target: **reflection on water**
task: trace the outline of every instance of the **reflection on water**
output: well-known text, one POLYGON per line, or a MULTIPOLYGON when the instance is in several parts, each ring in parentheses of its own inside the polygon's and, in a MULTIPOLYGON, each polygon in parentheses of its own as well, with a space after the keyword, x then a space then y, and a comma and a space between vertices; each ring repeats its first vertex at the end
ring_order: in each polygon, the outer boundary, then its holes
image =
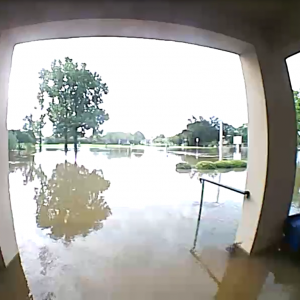
POLYGON ((219 159, 216 157, 212 157, 208 159, 209 158, 203 157, 198 157, 191 155, 181 155, 181 158, 183 162, 186 162, 192 166, 195 166, 198 162, 202 161, 206 161, 208 160, 212 161, 216 161, 219 159))
POLYGON ((17 170, 21 170, 23 178, 23 184, 25 185, 30 181, 31 183, 34 179, 35 175, 35 170, 34 155, 28 154, 22 155, 10 154, 10 161, 9 168, 10 172, 16 172, 17 170))
POLYGON ((69 243, 78 235, 87 236, 89 232, 101 229, 103 225, 102 221, 107 219, 111 214, 111 210, 104 200, 103 192, 109 188, 110 182, 103 177, 102 171, 93 170, 91 173, 83 166, 80 167, 75 164, 71 164, 67 163, 58 164, 53 171, 52 176, 47 182, 45 179, 41 182, 41 187, 35 191, 35 199, 37 204, 36 221, 38 227, 50 229, 50 236, 55 239, 64 239, 65 242, 69 243))
POLYGON ((144 153, 144 150, 142 149, 121 148, 115 148, 111 149, 107 148, 99 148, 93 147, 89 149, 89 151, 97 155, 97 154, 101 154, 106 156, 108 159, 119 158, 129 158, 133 155, 136 157, 142 157, 144 153))
MULTIPOLYGON (((180 152, 175 152, 177 153, 175 154, 180 156, 182 161, 186 162, 191 165, 194 166, 199 162, 202 161, 216 161, 219 159, 218 156, 218 151, 213 149, 215 151, 215 155, 210 155, 212 154, 205 155, 204 153, 198 154, 200 155, 194 154, 180 154, 180 152)), ((231 151, 226 155, 224 156, 225 158, 230 159, 237 159, 233 157, 235 153, 231 153, 231 151)), ((247 159, 246 153, 242 153, 244 152, 238 154, 242 156, 238 158, 240 159, 247 159)))
MULTIPOLYGON (((295 265, 277 258, 250 260, 233 256, 225 250, 228 245, 233 243, 243 204, 243 196, 208 184, 205 188, 203 211, 194 257, 189 251, 193 245, 198 213, 201 188, 199 177, 205 177, 241 189, 245 187, 246 171, 202 172, 176 173, 175 166, 184 156, 151 149, 92 149, 82 147, 75 164, 72 152, 65 157, 63 151, 44 151, 33 156, 21 154, 14 156, 10 163, 10 192, 18 244, 24 273, 19 261, 13 273, 19 276, 21 299, 27 299, 29 291, 26 285, 26 279, 35 300, 70 299, 102 299, 236 299, 299 299, 298 283, 291 279, 300 277, 300 272, 295 265)), ((0 299, 14 299, 13 283, 10 272, 0 273, 0 299), (11 282, 7 289, 1 282, 11 282)))
MULTIPOLYGON (((191 165, 196 165, 198 162, 203 161, 217 161, 219 158, 219 152, 218 147, 212 148, 185 149, 180 147, 176 148, 174 147, 170 147, 169 152, 181 156, 182 160, 190 164, 191 165)), ((223 158, 230 159, 241 159, 246 160, 247 158, 248 147, 242 147, 240 153, 236 153, 236 149, 233 145, 232 147, 224 146, 223 149, 223 158)))

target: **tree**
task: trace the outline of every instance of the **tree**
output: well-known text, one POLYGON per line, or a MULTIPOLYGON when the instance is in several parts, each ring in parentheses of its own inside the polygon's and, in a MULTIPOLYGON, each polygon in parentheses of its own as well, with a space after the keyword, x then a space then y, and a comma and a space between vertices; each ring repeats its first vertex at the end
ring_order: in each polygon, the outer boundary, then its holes
POLYGON ((17 148, 18 141, 16 136, 15 133, 11 132, 13 131, 8 131, 8 145, 9 151, 14 150, 17 148))
POLYGON ((24 119, 25 123, 23 127, 24 130, 31 133, 36 138, 34 139, 38 138, 39 142, 39 150, 41 153, 42 149, 42 140, 43 136, 42 134, 42 130, 46 124, 44 120, 45 118, 45 114, 41 114, 38 120, 34 121, 33 119, 33 115, 31 113, 30 115, 25 117, 24 119))
POLYGON ((169 139, 165 137, 165 135, 163 134, 158 135, 155 139, 154 137, 153 141, 154 143, 163 144, 165 144, 169 142, 169 139))
POLYGON ((134 137, 131 133, 119 132, 108 132, 107 134, 103 136, 102 140, 107 144, 128 144, 132 141, 133 143, 134 137))
POLYGON ((223 135, 227 141, 231 144, 233 144, 233 137, 237 131, 237 129, 233 126, 229 124, 225 123, 223 123, 223 135))
MULTIPOLYGON (((191 130, 189 125, 192 124, 198 123, 198 125, 202 124, 201 125, 207 128, 204 130, 208 133, 207 134, 204 138, 208 143, 208 139, 209 141, 213 141, 215 139, 208 138, 209 135, 214 134, 212 136, 216 138, 215 140, 219 139, 216 135, 216 131, 211 128, 212 127, 216 129, 219 133, 220 127, 220 119, 214 116, 210 117, 208 122, 203 117, 199 116, 199 122, 193 115, 192 118, 194 122, 190 119, 189 120, 188 129, 191 130), (211 126, 208 125, 210 124, 211 126)), ((235 127, 229 124, 223 122, 223 135, 228 142, 232 143, 233 141, 233 137, 236 131, 235 127)), ((199 136, 200 140, 201 143, 201 137, 199 136)), ((197 133, 200 135, 202 133, 197 133)), ((203 137, 202 140, 203 142, 203 137)))
POLYGON ((102 171, 98 170, 90 171, 83 166, 79 167, 76 163, 72 164, 66 162, 57 165, 53 171, 52 176, 40 189, 36 191, 35 199, 37 203, 37 209, 36 220, 38 227, 50 229, 50 236, 54 239, 60 239, 68 245, 78 235, 85 237, 92 231, 99 230, 103 227, 102 221, 107 219, 112 213, 107 203, 105 202, 103 192, 109 188, 110 182, 103 177, 102 171))
POLYGON ((100 130, 100 126, 109 118, 105 111, 99 107, 103 102, 103 94, 108 94, 108 88, 97 73, 93 73, 87 70, 85 62, 80 67, 71 59, 67 57, 64 62, 55 60, 52 62, 50 70, 41 70, 39 78, 43 81, 40 85, 40 91, 38 96, 43 103, 45 93, 51 100, 47 112, 48 117, 53 124, 54 132, 55 136, 63 136, 65 140, 65 151, 67 151, 68 136, 73 136, 75 153, 77 153, 78 134, 84 137, 86 130, 92 129, 94 135, 100 130))
POLYGON ((242 136, 242 142, 247 144, 248 142, 248 124, 243 124, 243 125, 237 128, 236 131, 238 134, 238 135, 242 136))
POLYGON ((181 135, 182 134, 178 134, 174 136, 169 138, 169 141, 174 144, 179 145, 181 145, 183 142, 181 135))
POLYGON ((217 117, 214 116, 209 118, 211 120, 209 121, 212 126, 219 130, 220 126, 220 121, 217 117))
POLYGON ((35 144, 36 142, 35 136, 34 135, 32 131, 27 131, 15 130, 11 130, 12 133, 15 134, 16 137, 18 142, 18 149, 21 150, 22 148, 21 144, 35 144))
POLYGON ((187 130, 184 130, 181 135, 186 139, 187 139, 189 145, 193 146, 196 145, 196 139, 198 138, 201 144, 210 143, 208 142, 216 141, 218 138, 218 130, 211 122, 206 120, 202 117, 200 115, 199 120, 199 121, 194 117, 193 116, 194 122, 188 124, 187 126, 187 130))
MULTIPOLYGON (((229 124, 223 122, 223 137, 225 137, 225 140, 232 144, 233 142, 233 136, 235 135, 236 129, 235 127, 229 124)), ((214 127, 219 131, 220 129, 220 119, 214 116, 209 118, 210 120, 210 124, 214 127)))
POLYGON ((140 144, 142 140, 146 139, 145 138, 144 134, 139 131, 135 132, 134 134, 122 132, 110 132, 106 133, 102 138, 101 136, 101 141, 102 141, 107 144, 140 144))
POLYGON ((134 144, 140 144, 141 142, 141 141, 145 140, 145 138, 144 134, 139 131, 135 132, 133 136, 134 140, 134 144))
MULTIPOLYGON (((179 145, 187 141, 188 145, 193 146, 197 144, 196 140, 199 139, 199 144, 203 145, 214 142, 213 143, 217 142, 219 138, 220 125, 220 121, 216 116, 210 117, 208 121, 201 116, 198 119, 194 116, 188 120, 187 128, 180 133, 174 136, 169 138, 169 141, 175 144, 179 145)), ((223 122, 223 135, 227 141, 232 143, 233 137, 237 131, 235 127, 229 124, 223 122)), ((244 136, 247 135, 247 127, 243 134, 244 136)))
MULTIPOLYGON (((197 119, 194 115, 192 118, 188 119, 187 129, 184 130, 180 133, 170 138, 170 142, 174 143, 179 145, 186 141, 187 141, 188 145, 193 146, 198 145, 198 143, 202 145, 209 143, 218 141, 219 137, 220 121, 216 116, 210 117, 208 121, 201 116, 197 119), (200 141, 197 143, 197 139, 200 141)), ((229 124, 223 123, 223 135, 227 140, 231 141, 234 134, 236 130, 233 126, 229 124)))

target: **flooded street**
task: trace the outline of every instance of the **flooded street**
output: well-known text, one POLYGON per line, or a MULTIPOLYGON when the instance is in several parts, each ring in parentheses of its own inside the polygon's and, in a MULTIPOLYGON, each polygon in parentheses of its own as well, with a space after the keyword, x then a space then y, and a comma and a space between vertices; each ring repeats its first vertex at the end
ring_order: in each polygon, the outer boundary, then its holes
POLYGON ((10 161, 10 192, 18 245, 25 276, 33 299, 41 300, 64 299, 256 299, 300 299, 300 290, 296 278, 300 276, 300 270, 288 261, 271 257, 250 259, 244 258, 232 258, 226 248, 235 242, 235 235, 241 214, 244 196, 209 184, 205 184, 204 202, 201 223, 194 254, 190 252, 194 241, 201 193, 200 176, 243 190, 245 186, 246 171, 235 171, 201 174, 197 172, 179 173, 175 171, 175 164, 187 160, 187 156, 150 149, 113 149, 81 147, 75 165, 73 152, 68 152, 67 161, 63 151, 54 149, 31 155, 17 155, 10 161))

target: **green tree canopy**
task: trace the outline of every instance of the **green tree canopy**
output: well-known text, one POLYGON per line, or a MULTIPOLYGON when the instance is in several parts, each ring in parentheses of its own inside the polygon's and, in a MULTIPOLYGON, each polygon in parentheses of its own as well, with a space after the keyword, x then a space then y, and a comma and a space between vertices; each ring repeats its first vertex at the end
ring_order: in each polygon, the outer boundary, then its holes
POLYGON ((200 145, 201 144, 203 144, 218 140, 218 129, 215 127, 208 121, 203 118, 202 119, 201 116, 199 121, 195 121, 187 125, 187 130, 182 132, 186 137, 188 141, 188 144, 192 146, 196 145, 196 140, 198 137, 200 145))
POLYGON ((42 140, 43 136, 42 134, 42 130, 46 124, 44 120, 46 115, 45 114, 41 114, 39 118, 36 120, 33 119, 33 115, 31 113, 30 115, 25 117, 24 119, 25 125, 24 123, 23 130, 30 133, 33 135, 35 140, 38 138, 40 151, 41 151, 42 145, 42 140))
POLYGON ((15 150, 17 147, 18 141, 15 133, 11 131, 8 131, 8 147, 10 151, 13 150, 15 150))
POLYGON ((119 132, 107 132, 102 138, 103 141, 108 144, 123 144, 130 143, 134 138, 132 134, 131 133, 119 132))
POLYGON ((101 136, 101 141, 108 144, 140 144, 141 141, 145 139, 145 136, 139 131, 137 131, 137 132, 133 134, 124 132, 110 132, 106 133, 102 138, 101 136))
POLYGON ((217 118, 211 117, 209 121, 200 116, 198 120, 195 116, 188 120, 187 128, 180 133, 170 138, 170 141, 176 144, 181 144, 186 141, 190 146, 196 146, 196 140, 199 139, 199 144, 201 145, 209 143, 213 141, 218 141, 218 134, 219 130, 217 126, 218 126, 219 122, 217 118))
POLYGON ((163 144, 168 144, 169 142, 169 138, 166 138, 164 134, 161 134, 159 135, 155 138, 153 140, 154 143, 163 144))
POLYGON ((183 141, 181 134, 177 134, 177 135, 170 137, 169 140, 170 142, 176 145, 180 145, 184 142, 183 141))
POLYGON ((11 131, 16 137, 19 145, 19 149, 21 149, 21 144, 35 144, 36 142, 36 140, 33 132, 31 131, 30 131, 12 130, 11 131))
POLYGON ((108 88, 97 73, 93 73, 86 68, 85 62, 79 67, 77 63, 74 63, 72 59, 67 57, 64 62, 55 60, 52 62, 50 70, 42 69, 39 78, 43 81, 40 85, 39 99, 40 103, 44 103, 44 99, 45 93, 51 100, 47 112, 49 118, 53 125, 55 135, 65 137, 65 148, 67 151, 67 142, 68 136, 72 135, 74 139, 74 145, 75 153, 77 150, 77 139, 78 135, 84 136, 87 129, 92 129, 94 134, 99 131, 100 126, 109 118, 105 111, 101 107, 103 100, 103 94, 108 94, 108 88))
POLYGON ((145 138, 144 134, 139 131, 138 131, 136 132, 135 132, 133 136, 134 140, 135 145, 136 144, 140 144, 141 142, 141 141, 145 140, 145 138))
POLYGON ((237 131, 238 135, 242 136, 242 142, 244 143, 248 143, 248 124, 243 124, 242 126, 238 127, 236 131, 237 131))
MULTIPOLYGON (((179 145, 186 142, 191 146, 195 146, 197 144, 195 140, 199 139, 199 145, 205 145, 213 142, 217 143, 219 139, 220 121, 216 116, 210 117, 208 121, 201 116, 198 119, 194 116, 188 120, 187 128, 174 136, 169 138, 169 141, 175 144, 179 145)), ((248 126, 244 125, 243 130, 243 134, 237 129, 233 126, 227 123, 223 123, 223 136, 228 142, 233 143, 233 136, 239 134, 243 135, 243 141, 247 139, 247 127, 248 126)))

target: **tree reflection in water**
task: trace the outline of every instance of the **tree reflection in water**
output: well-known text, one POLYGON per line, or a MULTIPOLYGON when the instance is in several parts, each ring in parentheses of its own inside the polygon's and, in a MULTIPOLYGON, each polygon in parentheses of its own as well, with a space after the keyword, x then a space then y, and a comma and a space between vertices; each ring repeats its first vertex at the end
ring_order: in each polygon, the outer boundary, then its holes
POLYGON ((36 171, 38 171, 35 164, 34 160, 34 156, 33 154, 23 153, 17 153, 19 154, 14 153, 10 153, 9 160, 9 173, 13 173, 19 170, 22 172, 23 180, 23 184, 27 186, 28 182, 32 182, 36 176, 36 171))
POLYGON ((57 240, 61 239, 64 243, 69 244, 75 237, 80 235, 84 237, 93 231, 100 230, 103 226, 102 221, 107 219, 112 213, 108 205, 104 199, 103 192, 109 188, 110 182, 104 179, 102 171, 95 170, 91 172, 83 166, 80 167, 75 164, 71 164, 66 162, 57 165, 53 172, 52 177, 48 180, 41 181, 40 189, 36 189, 35 199, 37 203, 36 221, 38 227, 45 229, 50 229, 50 237, 57 240))

